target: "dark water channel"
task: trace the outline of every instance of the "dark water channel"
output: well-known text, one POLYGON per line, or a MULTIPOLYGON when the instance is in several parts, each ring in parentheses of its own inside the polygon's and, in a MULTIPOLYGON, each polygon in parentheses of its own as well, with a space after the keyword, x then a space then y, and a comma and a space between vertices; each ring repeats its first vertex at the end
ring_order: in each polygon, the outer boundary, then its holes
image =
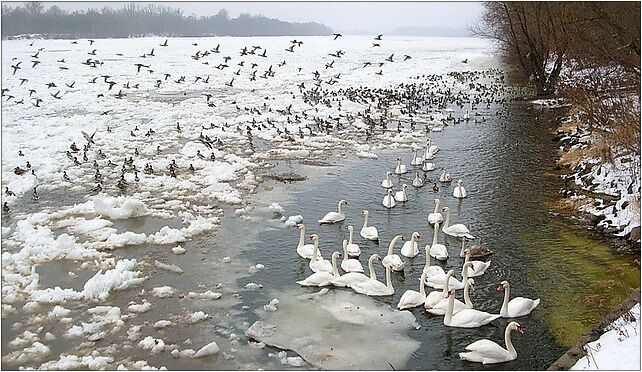
MULTIPOLYGON (((476 237, 493 249, 492 264, 483 276, 476 278, 476 289, 471 296, 476 309, 498 313, 504 294, 495 290, 499 282, 506 279, 511 283, 512 295, 541 299, 541 304, 531 315, 517 320, 526 328, 526 334, 513 337, 519 356, 516 361, 493 367, 500 369, 545 369, 581 336, 598 323, 607 310, 625 297, 628 289, 639 286, 639 270, 629 257, 615 255, 608 244, 582 227, 551 212, 562 183, 554 171, 556 145, 550 141, 550 133, 555 127, 552 115, 518 103, 511 105, 509 117, 492 117, 485 122, 451 125, 442 132, 431 134, 432 140, 441 148, 434 161, 438 169, 427 174, 442 188, 435 194, 428 185, 418 190, 409 186, 409 201, 388 211, 380 204, 385 192, 380 185, 386 171, 393 171, 396 156, 401 156, 409 168, 408 174, 393 177, 396 191, 403 182, 411 185, 415 168, 409 165, 412 155, 410 149, 380 153, 378 160, 344 159, 341 167, 317 168, 308 181, 285 186, 286 197, 280 202, 289 215, 302 214, 309 234, 316 233, 320 238, 320 246, 327 259, 333 250, 340 250, 348 225, 355 225, 355 238, 362 250, 362 264, 372 252, 385 256, 388 244, 395 234, 404 234, 408 239, 415 230, 422 235, 421 248, 432 242, 433 233, 426 216, 434 209, 433 199, 438 196, 451 210, 453 223, 465 223, 476 237), (438 181, 440 167, 447 167, 455 180, 463 178, 469 197, 461 201, 452 197, 453 186, 441 185, 438 181), (348 200, 346 219, 342 224, 320 227, 316 221, 328 211, 335 210, 339 199, 348 200), (378 228, 381 241, 380 245, 362 240, 358 234, 363 222, 362 209, 370 210, 370 223, 378 228), (600 299, 603 307, 591 306, 591 300, 600 299)), ((457 355, 468 344, 480 338, 488 338, 503 344, 503 328, 507 320, 477 329, 448 328, 443 325, 442 318, 428 314, 421 308, 412 310, 422 328, 409 334, 423 343, 411 358, 405 369, 478 369, 481 365, 460 361, 457 355)), ((296 255, 298 232, 264 231, 256 247, 251 247, 247 254, 273 268, 260 280, 266 287, 287 289, 310 274, 306 262, 296 255)), ((404 290, 415 289, 424 263, 424 252, 420 248, 420 255, 407 261, 404 273, 393 276, 395 295, 378 299, 395 307, 404 290)), ((459 258, 460 241, 440 233, 440 239, 448 248, 450 256, 444 268, 454 268, 458 274, 463 260, 459 258)), ((380 280, 386 275, 379 265, 377 270, 380 280)), ((295 172, 301 166, 290 164, 295 172)))

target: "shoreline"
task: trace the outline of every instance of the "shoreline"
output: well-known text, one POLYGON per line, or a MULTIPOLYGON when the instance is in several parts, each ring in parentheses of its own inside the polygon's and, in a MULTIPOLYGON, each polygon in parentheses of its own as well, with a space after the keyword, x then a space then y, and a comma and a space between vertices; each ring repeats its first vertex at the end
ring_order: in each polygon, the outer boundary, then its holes
POLYGON ((598 339, 607 331, 607 327, 624 314, 628 312, 631 308, 640 302, 640 288, 638 288, 628 295, 628 297, 606 315, 601 323, 596 326, 565 353, 546 369, 551 371, 560 370, 570 370, 577 362, 579 360, 587 354, 583 351, 583 346, 598 339))

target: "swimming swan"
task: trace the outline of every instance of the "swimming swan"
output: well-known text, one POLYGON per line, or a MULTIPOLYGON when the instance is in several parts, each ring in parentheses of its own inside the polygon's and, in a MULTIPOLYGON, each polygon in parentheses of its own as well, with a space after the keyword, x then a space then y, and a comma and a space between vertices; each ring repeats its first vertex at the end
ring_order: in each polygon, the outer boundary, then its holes
MULTIPOLYGON (((464 289, 464 303, 456 299, 454 301, 453 315, 466 308, 471 309, 474 307, 470 299, 469 294, 470 289, 474 289, 474 279, 470 278, 466 282, 464 289)), ((442 299, 430 309, 425 309, 430 313, 434 315, 445 315, 447 308, 449 299, 442 299)))
POLYGON ((407 309, 423 305, 426 299, 426 295, 424 285, 425 274, 422 273, 419 283, 419 292, 412 290, 406 290, 402 295, 397 306, 398 309, 401 310, 407 309))
POLYGON ((341 264, 341 268, 346 272, 362 272, 364 271, 361 263, 357 260, 352 258, 348 258, 349 254, 347 250, 348 245, 347 240, 343 239, 343 258, 341 264))
POLYGON ((529 314, 540 304, 540 299, 533 300, 528 298, 516 297, 509 301, 510 293, 510 285, 508 281, 502 281, 496 290, 504 290, 504 298, 500 313, 501 317, 506 318, 514 318, 524 316, 529 314))
POLYGON ((314 272, 332 272, 332 265, 328 260, 320 259, 318 254, 319 250, 318 248, 319 240, 318 235, 314 234, 309 237, 314 243, 314 250, 312 258, 309 264, 310 269, 314 272))
POLYGON ((393 253, 393 248, 396 243, 400 240, 404 240, 403 235, 396 235, 392 240, 389 245, 387 254, 382 261, 382 265, 387 268, 389 267, 395 271, 402 271, 406 263, 402 261, 399 255, 393 253))
POLYGON ((396 160, 397 161, 397 165, 395 169, 395 174, 402 174, 407 173, 407 170, 406 165, 402 164, 401 162, 401 158, 398 157, 396 160))
POLYGON ((434 232, 432 245, 430 251, 430 255, 436 259, 442 261, 446 261, 449 255, 446 247, 442 244, 437 244, 439 232, 439 222, 434 224, 434 232))
POLYGON ((358 245, 353 243, 353 226, 349 224, 348 228, 349 234, 349 238, 347 246, 347 251, 349 258, 357 258, 361 255, 361 251, 358 245))
POLYGON ((382 201, 382 204, 387 208, 393 208, 396 204, 395 200, 392 194, 392 190, 388 188, 387 195, 385 195, 382 201))
POLYGON ((369 277, 361 273, 353 272, 349 272, 343 275, 334 278, 331 282, 332 285, 339 287, 348 287, 353 284, 358 282, 365 281, 370 279, 377 280, 376 273, 373 266, 373 261, 376 259, 380 259, 380 256, 376 254, 372 254, 368 262, 368 265, 370 273, 369 277))
POLYGON ((394 290, 391 279, 391 270, 388 266, 386 269, 386 284, 381 283, 377 280, 371 280, 360 282, 355 283, 350 286, 354 291, 358 293, 363 294, 370 296, 386 296, 394 294, 394 290))
POLYGON ((338 252, 333 252, 331 260, 332 262, 332 273, 328 272, 316 272, 309 276, 305 279, 301 281, 297 281, 297 284, 304 286, 326 286, 331 285, 331 280, 332 280, 339 276, 338 271, 336 265, 336 260, 341 254, 338 252))
POLYGON ((410 258, 416 257, 419 254, 418 243, 421 239, 421 238, 418 232, 414 232, 412 235, 412 238, 408 241, 404 243, 401 249, 401 255, 410 258))
POLYGON ((462 224, 458 224, 450 225, 450 210, 448 207, 444 207, 442 211, 446 212, 446 219, 442 231, 446 234, 451 235, 449 236, 460 237, 458 238, 464 237, 470 239, 474 239, 475 237, 471 235, 469 230, 466 226, 462 224))
POLYGON ((398 202, 405 202, 408 200, 407 195, 407 188, 408 188, 407 184, 403 184, 402 186, 402 190, 395 193, 394 199, 398 202))
POLYGON ((345 220, 344 206, 348 204, 345 200, 341 200, 338 204, 338 212, 328 212, 322 219, 318 221, 321 224, 330 224, 340 222, 344 220, 345 220))
MULTIPOLYGON (((300 231, 300 237, 299 242, 297 248, 297 252, 300 257, 307 259, 312 259, 314 251, 314 244, 304 244, 305 228, 304 224, 299 224, 298 227, 300 231)), ((319 250, 317 257, 319 259, 323 259, 320 251, 319 250)))
POLYGON ((423 185, 424 187, 424 182, 422 178, 419 177, 419 172, 416 172, 415 178, 413 179, 412 186, 416 188, 421 188, 423 185))
POLYGON ((500 317, 500 314, 493 314, 473 309, 464 309, 453 315, 454 304, 455 296, 454 298, 455 291, 450 289, 448 296, 449 300, 447 310, 443 322, 443 324, 450 327, 469 328, 476 328, 487 324, 500 317))
POLYGON ((453 192, 453 196, 456 198, 458 198, 462 199, 467 197, 467 193, 463 185, 465 185, 464 184, 463 180, 459 180, 458 183, 458 185, 454 188, 453 192))
POLYGON ((440 199, 436 198, 434 199, 435 205, 435 207, 434 212, 429 214, 428 217, 428 222, 431 224, 439 223, 443 221, 443 215, 441 214, 439 209, 440 205, 440 199))
POLYGON ((459 353, 459 359, 486 364, 493 364, 506 362, 514 360, 517 358, 517 352, 514 347, 511 340, 511 331, 515 330, 523 335, 524 329, 516 322, 512 321, 506 326, 504 335, 506 347, 506 350, 496 343, 487 339, 479 340, 465 347, 468 352, 463 352, 459 353))
POLYGON ((473 267, 468 269, 468 277, 477 277, 483 275, 490 265, 491 261, 490 260, 486 262, 477 260, 471 261, 470 256, 468 249, 464 249, 466 237, 462 238, 462 249, 465 253, 465 262, 473 262, 473 267))
POLYGON ((386 175, 386 179, 383 180, 381 184, 382 187, 387 188, 391 188, 393 187, 393 183, 390 176, 391 176, 392 173, 391 172, 387 172, 386 175))
POLYGON ((368 226, 368 220, 369 214, 368 210, 364 210, 362 213, 364 216, 364 223, 362 228, 360 231, 360 235, 365 239, 369 240, 378 241, 379 237, 377 229, 375 226, 368 226))

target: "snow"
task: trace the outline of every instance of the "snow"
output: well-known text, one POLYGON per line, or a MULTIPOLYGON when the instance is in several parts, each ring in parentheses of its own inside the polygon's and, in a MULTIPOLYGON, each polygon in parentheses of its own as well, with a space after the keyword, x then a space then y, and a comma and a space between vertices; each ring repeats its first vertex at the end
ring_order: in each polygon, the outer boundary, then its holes
POLYGON ((175 289, 170 286, 164 286, 160 287, 156 287, 152 289, 151 294, 156 297, 163 298, 172 297, 175 293, 175 289))
POLYGON ((279 300, 275 298, 272 300, 271 300, 269 304, 265 305, 263 307, 265 311, 275 312, 277 309, 276 305, 280 304, 279 303, 279 300))
POLYGON ((269 209, 275 214, 279 215, 283 215, 285 213, 285 209, 279 204, 275 202, 269 205, 269 209))
POLYGON ((289 216, 287 220, 285 222, 285 226, 292 227, 293 227, 303 222, 303 216, 299 215, 294 215, 296 216, 289 216))
POLYGON ((571 370, 640 370, 640 305, 639 303, 629 310, 633 318, 627 319, 623 316, 614 321, 608 328, 607 326, 608 331, 601 335, 599 339, 586 345, 587 355, 578 360, 571 370))
POLYGON ((219 348, 216 342, 212 342, 208 344, 199 349, 193 357, 193 358, 197 358, 204 357, 216 354, 219 352, 219 348))
POLYGON ((141 200, 132 198, 122 197, 98 197, 93 200, 95 212, 114 220, 128 219, 134 217, 139 217, 148 214, 148 210, 141 200))

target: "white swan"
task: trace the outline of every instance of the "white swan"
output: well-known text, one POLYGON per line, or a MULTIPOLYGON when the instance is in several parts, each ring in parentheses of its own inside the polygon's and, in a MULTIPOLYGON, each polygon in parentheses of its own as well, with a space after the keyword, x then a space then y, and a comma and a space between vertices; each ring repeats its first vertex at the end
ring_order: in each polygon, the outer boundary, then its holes
POLYGON ((453 192, 453 196, 456 198, 458 198, 462 199, 467 197, 467 193, 463 185, 465 185, 464 184, 463 180, 459 180, 458 183, 458 185, 454 188, 453 192))
POLYGON ((432 244, 430 251, 430 255, 436 259, 442 261, 446 261, 449 257, 447 249, 444 244, 437 244, 439 232, 439 222, 434 223, 434 232, 432 244))
POLYGON ((377 280, 376 273, 374 269, 373 262, 376 259, 380 259, 380 256, 376 254, 373 254, 368 261, 368 265, 370 273, 369 277, 361 273, 353 272, 349 272, 343 275, 334 278, 331 282, 332 285, 339 287, 348 287, 353 284, 358 282, 365 281, 370 279, 377 280))
POLYGON ((393 174, 391 172, 387 172, 386 175, 386 179, 383 180, 381 184, 382 187, 387 188, 391 188, 393 187, 393 183, 390 176, 393 174))
POLYGON ((397 306, 398 309, 401 310, 412 308, 423 305, 426 299, 426 295, 424 285, 425 274, 422 274, 419 283, 419 292, 412 290, 406 290, 402 295, 397 306))
POLYGON ((343 257, 340 268, 346 272, 363 272, 364 270, 361 263, 357 259, 348 258, 349 254, 347 248, 348 245, 347 240, 343 239, 343 257))
POLYGON ((528 298, 516 297, 509 301, 510 293, 510 285, 508 281, 502 281, 496 290, 505 290, 504 298, 500 313, 501 317, 506 318, 514 318, 524 316, 529 314, 540 304, 540 299, 533 300, 528 298))
POLYGON ((416 150, 415 149, 413 158, 411 161, 411 165, 416 166, 422 165, 423 157, 418 157, 418 150, 416 150))
POLYGON ((402 164, 401 162, 401 158, 398 157, 396 160, 397 161, 397 165, 395 169, 395 174, 402 174, 407 173, 407 170, 406 165, 402 164))
POLYGON ((445 168, 443 168, 442 172, 439 178, 439 181, 443 183, 450 183, 452 180, 452 178, 449 173, 448 174, 445 168))
POLYGON ((415 257, 419 254, 418 243, 421 239, 420 235, 417 231, 412 234, 412 238, 408 241, 404 243, 401 249, 401 255, 411 258, 415 257))
MULTIPOLYGON (((462 276, 463 278, 461 282, 454 277, 450 277, 448 283, 449 288, 456 289, 456 290, 463 289, 468 278, 466 271, 468 267, 472 266, 472 263, 464 263, 462 269, 462 276)), ((445 282, 445 276, 438 276, 426 277, 426 285, 436 289, 440 289, 444 288, 445 282)))
POLYGON ((349 238, 347 246, 347 253, 350 259, 351 258, 357 258, 361 255, 361 251, 358 245, 353 243, 353 226, 349 224, 348 228, 349 234, 349 238))
POLYGON ((425 265, 421 273, 425 273, 427 277, 429 277, 439 275, 446 275, 444 271, 440 266, 434 265, 431 266, 430 256, 430 245, 426 245, 425 247, 425 251, 426 255, 425 265))
POLYGON ((511 361, 517 359, 517 352, 514 347, 511 340, 511 331, 515 330, 523 335, 524 331, 517 322, 512 321, 506 326, 504 335, 506 347, 506 350, 496 343, 487 339, 478 340, 464 348, 469 351, 459 353, 460 359, 475 362, 486 364, 493 364, 511 361))
POLYGON ((425 159, 424 160, 422 164, 422 170, 425 171, 433 171, 435 168, 435 164, 425 159))
MULTIPOLYGON (((314 244, 304 244, 305 228, 304 224, 299 224, 298 227, 300 231, 300 237, 299 242, 297 248, 297 254, 301 257, 307 259, 312 259, 314 252, 314 244)), ((317 259, 323 259, 320 250, 317 255, 317 259)))
POLYGON ((491 261, 490 260, 485 262, 477 260, 471 261, 470 258, 470 253, 466 248, 464 250, 466 237, 462 237, 462 249, 465 254, 465 262, 473 262, 473 267, 469 268, 467 273, 469 277, 477 277, 483 275, 490 265, 491 261))
POLYGON ((443 221, 443 216, 440 212, 440 199, 436 198, 434 199, 435 205, 435 207, 434 212, 429 214, 428 217, 428 222, 431 224, 439 223, 443 221))
MULTIPOLYGON (((454 301, 453 314, 457 313, 464 309, 472 309, 473 307, 472 303, 469 296, 469 291, 474 288, 474 279, 471 278, 466 281, 464 288, 464 303, 456 299, 454 301)), ((449 299, 442 299, 430 309, 426 311, 434 315, 445 315, 447 308, 449 299)))
POLYGON ((405 202, 408 200, 407 195, 407 188, 408 188, 407 184, 403 184, 402 186, 402 190, 396 192, 394 197, 397 202, 405 202))
MULTIPOLYGON (((443 299, 447 298, 447 296, 449 289, 448 285, 451 277, 454 276, 454 270, 450 269, 448 273, 446 273, 443 281, 444 285, 443 290, 439 291, 433 291, 428 294, 424 303, 425 310, 427 310, 431 308, 438 303, 443 299)), ((425 284, 425 278, 424 281, 425 284)))
POLYGON ((444 207, 443 210, 446 214, 446 219, 442 231, 446 234, 451 235, 449 236, 460 237, 458 238, 464 237, 470 239, 474 239, 475 237, 471 235, 469 230, 466 226, 462 224, 458 224, 450 225, 450 210, 448 207, 444 207))
POLYGON ((318 221, 321 224, 330 224, 340 222, 344 220, 345 220, 344 206, 348 204, 345 200, 341 200, 338 204, 338 212, 328 212, 322 219, 318 221))
POLYGON ((416 172, 415 178, 413 179, 412 186, 416 188, 420 188, 420 187, 424 186, 424 182, 422 178, 419 177, 419 172, 416 172))
POLYGON ((426 147, 424 155, 424 159, 429 160, 434 158, 435 154, 439 151, 439 147, 435 145, 432 144, 432 141, 429 137, 426 142, 426 147))
POLYGON ((314 234, 309 237, 314 243, 314 250, 312 258, 309 264, 310 269, 314 272, 332 272, 332 264, 327 260, 322 259, 324 258, 319 258, 318 252, 319 252, 318 246, 319 244, 319 240, 318 235, 314 234))
POLYGON ((369 214, 368 210, 364 210, 362 213, 364 216, 364 223, 362 228, 360 231, 360 235, 365 239, 369 240, 378 241, 379 237, 377 229, 375 226, 368 226, 368 220, 369 214))
POLYGON ((396 235, 392 240, 389 245, 387 255, 383 258, 382 263, 384 267, 388 268, 388 267, 395 271, 402 271, 406 263, 402 261, 399 255, 393 253, 393 248, 396 243, 400 240, 404 240, 403 235, 396 235))
POLYGON ((316 272, 309 276, 305 279, 301 281, 297 281, 297 284, 304 286, 324 286, 331 285, 331 281, 339 276, 338 271, 336 265, 336 259, 340 256, 340 252, 333 252, 331 259, 332 263, 332 273, 328 272, 320 271, 322 272, 316 272))
POLYGON ((452 327, 467 328, 476 328, 487 324, 500 317, 500 314, 493 314, 473 309, 464 309, 453 315, 454 304, 455 296, 454 298, 455 291, 450 289, 448 296, 449 301, 446 313, 443 322, 444 325, 452 327))
POLYGON ((355 283, 349 286, 357 293, 364 294, 370 296, 386 296, 394 294, 394 290, 391 279, 391 270, 388 266, 386 269, 386 284, 382 283, 377 280, 371 280, 360 282, 355 283))
POLYGON ((468 110, 467 110, 463 117, 463 118, 465 121, 469 121, 470 120, 470 116, 468 110))
POLYGON ((387 195, 383 197, 382 204, 387 208, 393 208, 396 204, 396 202, 392 194, 392 190, 388 188, 387 195))

